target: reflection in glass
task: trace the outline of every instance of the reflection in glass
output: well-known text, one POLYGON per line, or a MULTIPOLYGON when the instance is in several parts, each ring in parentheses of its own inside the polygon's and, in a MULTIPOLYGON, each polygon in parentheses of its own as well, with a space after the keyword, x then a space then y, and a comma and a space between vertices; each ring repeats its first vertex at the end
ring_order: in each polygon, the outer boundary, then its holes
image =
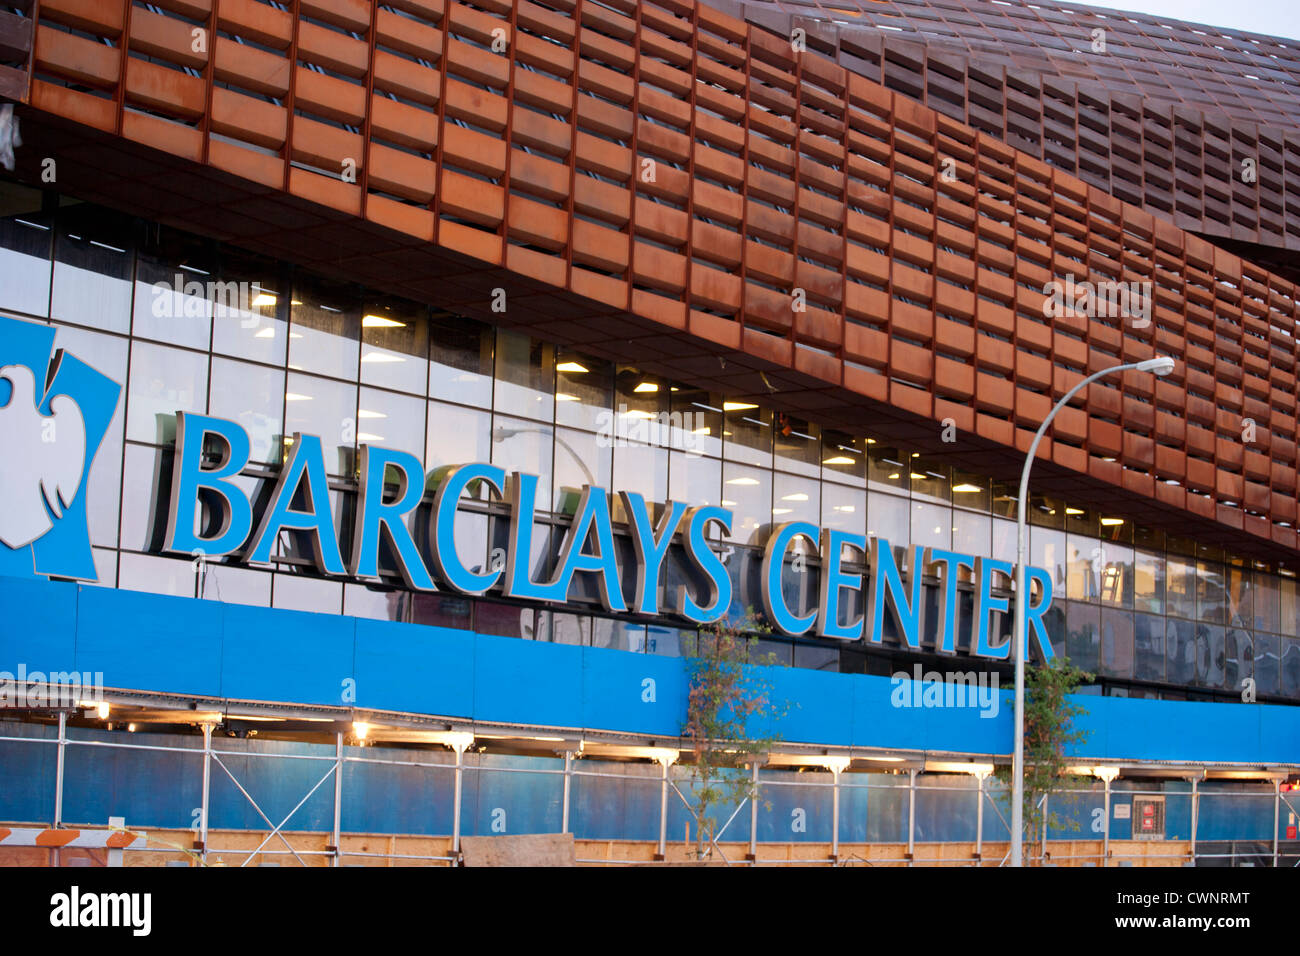
POLYGON ((1134 584, 1135 606, 1137 610, 1158 613, 1164 611, 1165 580, 1165 558, 1161 555, 1137 550, 1134 560, 1134 584))
POLYGON ((680 415, 683 434, 681 445, 674 443, 674 448, 688 451, 695 457, 702 456, 719 457, 722 453, 723 412, 721 399, 704 390, 681 385, 674 386, 670 394, 671 410, 676 415, 680 415))
POLYGON ((1100 656, 1100 611, 1095 606, 1071 601, 1068 605, 1066 612, 1066 654, 1072 664, 1087 671, 1095 673, 1099 670, 1100 656))
POLYGON ((772 519, 772 473, 767 471, 727 462, 723 466, 723 506, 734 511, 730 540, 741 543, 760 545, 764 541, 772 519))
POLYGON ((419 457, 425 442, 425 416, 426 402, 423 398, 395 393, 362 386, 357 414, 357 443, 406 451, 419 457))
POLYGON ((493 387, 492 376, 495 333, 490 326, 448 315, 434 315, 429 322, 430 338, 429 397, 482 408, 491 407, 493 387))
POLYGON ((121 551, 119 555, 118 587, 128 590, 187 597, 195 597, 196 576, 189 559, 175 559, 121 551))
POLYGON ((1140 680, 1164 681, 1165 677, 1166 660, 1165 651, 1165 620, 1161 616, 1138 613, 1134 618, 1134 647, 1135 665, 1134 676, 1140 680))
POLYGON ((912 456, 908 463, 912 498, 938 503, 945 503, 951 501, 953 497, 951 487, 949 467, 938 459, 928 456, 912 456))
POLYGON ((865 518, 867 495, 865 490, 830 482, 821 485, 822 507, 820 525, 825 528, 862 534, 865 529, 865 518))
POLYGON ((272 607, 323 613, 342 614, 342 582, 328 580, 290 572, 277 572, 272 575, 272 607))
POLYGON ((1067 538, 1067 595, 1070 599, 1094 602, 1099 599, 1099 579, 1102 566, 1102 553, 1100 544, 1094 539, 1070 533, 1067 538))
POLYGON ((288 365, 291 370, 316 373, 356 381, 358 375, 359 343, 362 317, 362 303, 356 289, 350 285, 301 278, 295 279, 289 338, 288 365))
POLYGON ((987 478, 954 468, 952 483, 953 503, 957 506, 985 512, 990 511, 991 495, 991 484, 987 478))
POLYGON ((871 445, 868 449, 868 486, 873 491, 882 491, 906 495, 909 489, 909 471, 906 462, 911 456, 896 448, 871 445))
POLYGON ((496 376, 494 406, 497 411, 548 422, 554 419, 554 388, 555 366, 553 346, 512 331, 499 330, 496 344, 496 376))
POLYGON ((47 317, 49 310, 51 271, 51 217, 41 213, 42 193, 10 182, 0 183, 0 308, 35 316, 47 317))
POLYGON ((318 436, 321 440, 327 470, 330 474, 351 475, 354 469, 357 428, 357 386, 313 376, 289 373, 285 398, 285 436, 286 454, 296 432, 318 436))
POLYGON ((884 494, 871 490, 868 495, 868 507, 867 522, 869 535, 888 540, 892 546, 906 545, 910 542, 911 526, 911 503, 908 499, 893 495, 884 494))
POLYGON ((1197 619, 1208 623, 1221 624, 1226 623, 1228 618, 1227 593, 1227 585, 1222 564, 1205 561, 1196 561, 1196 572, 1197 619))
POLYGON ((725 401, 723 405, 724 413, 724 456, 729 460, 766 468, 772 467, 772 411, 746 401, 725 401))
POLYGON ((491 416, 489 412, 431 401, 428 405, 428 430, 424 464, 427 473, 431 473, 430 482, 435 485, 449 466, 488 462, 491 456, 491 416))
POLYGON ((1183 684, 1190 684, 1195 680, 1197 671, 1196 666, 1197 649, 1196 644, 1196 626, 1194 622, 1168 618, 1166 622, 1167 652, 1167 680, 1172 683, 1183 684))
POLYGON ((51 317, 104 330, 125 333, 129 330, 132 301, 133 252, 129 219, 88 204, 61 208, 58 218, 58 234, 56 238, 51 317))
POLYGON ((574 514, 584 483, 597 486, 614 496, 612 506, 617 509, 618 500, 614 490, 619 487, 612 480, 611 450, 602 446, 600 437, 589 432, 566 428, 557 428, 555 442, 555 511, 570 515, 574 514))
POLYGON ((1103 563, 1100 574, 1100 599, 1102 603, 1114 606, 1129 608, 1133 607, 1134 583, 1134 553, 1132 548, 1106 542, 1103 546, 1103 563))
POLYGON ((171 261, 141 254, 137 260, 132 326, 132 334, 138 338, 146 338, 202 350, 209 349, 213 306, 208 296, 216 277, 210 271, 195 271, 171 261))
POLYGON ((866 487, 866 440, 833 430, 823 430, 822 443, 822 477, 828 481, 844 483, 859 487, 866 487))
POLYGON ((1133 616, 1129 612, 1106 608, 1101 613, 1101 650, 1099 670, 1102 675, 1117 677, 1132 677, 1134 666, 1134 629, 1133 616))
POLYGON ((553 429, 549 426, 523 420, 507 418, 499 415, 495 417, 492 435, 492 450, 491 463, 502 467, 508 473, 517 471, 538 476, 537 495, 537 509, 544 511, 547 502, 551 500, 551 493, 553 429))
MULTIPOLYGON (((1062 531, 1043 527, 1033 527, 1029 530, 1030 542, 1030 565, 1045 570, 1051 575, 1055 594, 1065 596, 1067 579, 1066 535, 1062 531)), ((983 552, 972 552, 978 554, 983 552)))
POLYGON ((774 439, 775 469, 817 478, 821 470, 821 435, 819 427, 803 419, 778 411, 774 417, 773 435, 774 439))
POLYGON ((283 432, 282 425, 285 390, 285 373, 281 370, 215 357, 212 361, 209 415, 235 421, 248 433, 250 441, 250 461, 277 464, 281 461, 283 432))
POLYGON ((362 307, 360 374, 361 382, 424 396, 426 390, 428 330, 424 309, 411 303, 386 300, 385 304, 369 301, 362 307))
POLYGON ((170 444, 175 441, 176 411, 203 413, 207 410, 208 355, 137 341, 131 350, 130 375, 128 386, 128 411, 127 436, 130 440, 156 444, 170 444))
POLYGON ((669 457, 669 495, 672 500, 681 502, 691 507, 718 504, 721 500, 721 462, 714 458, 700 457, 673 450, 669 457))
POLYGON ((557 424, 602 431, 608 442, 614 438, 613 417, 611 410, 613 390, 613 364, 605 361, 562 349, 557 353, 555 408, 557 424))
POLYGON ((911 507, 911 543, 919 546, 939 548, 946 550, 951 549, 952 531, 952 511, 949 506, 913 501, 911 507))
POLYGON ((817 525, 820 518, 820 508, 821 486, 818 481, 805 478, 800 478, 777 472, 774 477, 774 493, 772 513, 774 523, 783 523, 797 521, 805 521, 817 525))

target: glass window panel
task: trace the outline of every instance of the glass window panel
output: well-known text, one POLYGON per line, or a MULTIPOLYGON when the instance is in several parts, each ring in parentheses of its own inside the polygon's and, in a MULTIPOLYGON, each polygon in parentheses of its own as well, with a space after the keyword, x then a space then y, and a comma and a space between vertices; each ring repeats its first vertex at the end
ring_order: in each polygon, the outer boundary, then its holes
POLYGON ((1030 532, 1031 565, 1047 571, 1052 577, 1054 595, 1066 596, 1067 570, 1066 536, 1064 532, 1053 528, 1031 527, 1030 532))
POLYGON ((491 461, 491 416, 489 412, 431 401, 428 405, 428 430, 425 451, 425 467, 427 472, 437 472, 437 478, 451 466, 491 461))
POLYGON ((1168 618, 1166 623, 1167 667, 1167 680, 1172 683, 1181 684, 1192 684, 1196 677, 1196 624, 1190 621, 1168 618))
POLYGON ((1133 607, 1134 593, 1134 553, 1132 548, 1112 543, 1104 543, 1103 548, 1103 563, 1100 573, 1100 598, 1102 603, 1114 606, 1129 608, 1133 607))
POLYGON ((285 365, 288 339, 287 330, 290 304, 283 292, 289 288, 288 282, 280 274, 279 267, 259 257, 243 254, 235 250, 223 249, 221 277, 227 288, 233 283, 240 292, 233 307, 228 301, 218 300, 213 306, 212 351, 248 360, 275 365, 285 365))
POLYGON ((164 259, 142 253, 137 260, 132 326, 132 335, 205 351, 210 347, 213 285, 216 277, 209 271, 195 272, 184 269, 170 258, 164 259))
POLYGON ((994 514, 1001 517, 1013 519, 1017 517, 1018 495, 1018 486, 1008 481, 994 481, 991 487, 991 509, 994 514))
POLYGON ((1300 639, 1285 637, 1281 638, 1281 651, 1279 665, 1279 692, 1282 696, 1293 699, 1300 698, 1300 639))
POLYGON ((250 460, 254 462, 277 464, 281 461, 284 434, 282 426, 285 394, 285 373, 279 369, 245 363, 215 356, 212 360, 209 414, 237 422, 249 435, 251 451, 250 460))
POLYGON ((863 488, 855 488, 831 482, 826 482, 821 485, 822 495, 822 508, 820 524, 825 528, 861 534, 865 529, 865 519, 867 495, 863 488))
POLYGON ((289 337, 288 365, 291 370, 332 376, 354 382, 357 378, 363 305, 357 289, 353 286, 302 277, 295 278, 289 337))
POLYGON ((435 315, 430 321, 430 347, 429 396, 479 408, 491 408, 493 388, 492 376, 495 333, 491 326, 457 317, 435 315))
MULTIPOLYGON (((125 403, 119 398, 112 418, 93 461, 86 488, 86 514, 92 543, 115 547, 117 543, 125 412, 125 403)), ((126 383, 128 363, 128 339, 74 327, 59 327, 54 345, 80 357, 99 371, 120 383, 126 383)))
POLYGON ((141 342, 136 342, 131 350, 128 402, 127 438, 131 440, 157 444, 172 444, 175 439, 175 415, 178 410, 203 414, 207 407, 208 355, 141 342))
POLYGON ((1165 618, 1155 615, 1138 613, 1134 619, 1134 647, 1135 665, 1134 676, 1141 680, 1165 681, 1166 668, 1165 641, 1165 618))
MULTIPOLYGON (((613 449, 613 488, 641 493, 649 505, 660 506, 668 499, 668 463, 669 453, 666 448, 648 445, 624 444, 613 449)), ((616 521, 627 521, 620 499, 615 505, 616 521)), ((660 507, 653 507, 653 513, 657 515, 660 507)))
POLYGON ((955 506, 986 512, 990 510, 991 494, 991 484, 987 478, 954 468, 952 482, 953 502, 955 506))
POLYGON ((1300 583, 1293 573, 1280 575, 1278 579, 1278 585, 1280 593, 1280 619, 1277 631, 1287 633, 1300 633, 1300 583))
POLYGON ((409 452, 419 457, 425 445, 425 421, 426 401, 421 397, 399 394, 362 386, 357 417, 357 443, 409 452))
POLYGON ((864 439, 851 436, 846 433, 833 430, 824 430, 822 437, 822 476, 824 480, 842 483, 858 487, 866 487, 866 443, 864 439))
POLYGON ((838 673, 840 652, 838 648, 800 644, 795 644, 794 649, 794 666, 804 668, 838 673))
POLYGON ((547 502, 551 501, 553 434, 552 426, 497 415, 494 419, 492 438, 492 463, 504 468, 507 474, 517 471, 538 476, 537 497, 537 509, 544 512, 547 502))
POLYGON ((908 467, 906 461, 909 456, 895 447, 885 447, 875 444, 868 447, 868 486, 873 491, 881 491, 908 495, 910 484, 908 467))
POLYGON ((200 576, 201 588, 200 597, 230 603, 266 607, 270 606, 272 573, 215 562, 208 562, 205 566, 205 573, 200 576))
POLYGON ((178 559, 139 554, 124 551, 119 553, 118 588, 129 590, 194 598, 196 575, 189 559, 178 559))
MULTIPOLYGON (((972 513, 954 509, 953 514, 953 551, 978 557, 991 555, 991 526, 992 520, 989 515, 972 513)), ((973 581, 973 568, 961 567, 959 577, 959 581, 968 582, 973 581)), ((1063 593, 1063 587, 1058 593, 1063 593)))
POLYGON ((1254 651, 1254 643, 1250 632, 1244 629, 1231 627, 1226 630, 1225 637, 1224 687, 1229 690, 1240 691, 1245 680, 1253 677, 1254 651))
POLYGON ((1280 588, 1280 579, 1275 575, 1266 571, 1255 570, 1254 575, 1254 628, 1275 633, 1279 630, 1280 588))
POLYGON ((696 456, 682 452, 672 451, 669 456, 669 495, 672 500, 682 502, 691 507, 718 504, 721 500, 721 482, 722 464, 717 459, 696 456))
POLYGON ((717 457, 721 456, 723 424, 722 399, 704 390, 678 384, 670 393, 670 401, 673 412, 681 415, 683 430, 690 435, 683 435, 683 443, 679 445, 674 444, 674 448, 688 451, 697 456, 702 455, 717 457))
POLYGON ((725 401, 723 405, 724 411, 724 456, 730 460, 769 469, 772 465, 772 411, 748 402, 742 401, 725 401))
POLYGON ((821 474, 821 432, 819 427, 803 419, 778 411, 774 417, 774 445, 775 467, 780 470, 815 478, 821 474))
POLYGON ((357 386, 331 380, 291 372, 288 376, 285 409, 285 442, 287 451, 294 433, 317 435, 321 440, 327 470, 330 474, 351 475, 355 469, 355 451, 357 428, 357 386))
POLYGON ((1206 561, 1196 561, 1196 571, 1197 619, 1209 623, 1222 624, 1227 622, 1227 584, 1223 565, 1206 561))
POLYGON ((424 308, 404 301, 385 300, 384 302, 368 302, 362 307, 361 336, 360 379, 363 383, 424 396, 429 368, 427 360, 429 331, 424 308))
POLYGON ((374 586, 365 584, 344 583, 343 613, 350 616, 402 622, 410 619, 412 600, 416 592, 374 586))
POLYGON ((1065 509, 1066 529, 1070 534, 1095 538, 1099 537, 1100 524, 1098 520, 1099 516, 1093 509, 1077 504, 1072 504, 1067 500, 1065 509))
POLYGON ((1014 564, 1017 558, 1017 527, 1016 522, 994 517, 993 522, 992 546, 991 557, 1014 564))
POLYGON ((583 484, 590 484, 604 489, 614 497, 612 505, 616 510, 619 506, 612 474, 612 457, 610 449, 602 445, 602 438, 589 432, 557 427, 555 443, 555 509, 566 514, 574 514, 583 484))
POLYGON ((1073 534, 1067 536, 1067 595, 1070 599, 1094 602, 1099 601, 1100 587, 1100 573, 1102 566, 1102 553, 1100 543, 1094 538, 1073 534))
POLYGON ((30 315, 43 317, 49 315, 51 272, 52 217, 42 213, 42 192, 10 182, 0 183, 0 308, 30 315))
POLYGON ((1196 628, 1196 683, 1201 686, 1221 689, 1224 685, 1224 672, 1226 659, 1225 636, 1225 628, 1203 623, 1197 623, 1196 628))
POLYGON ((279 608, 324 613, 341 613, 342 601, 342 582, 329 580, 288 572, 273 573, 272 607, 279 608))
POLYGON ((674 657, 681 656, 683 644, 696 636, 696 632, 692 630, 672 628, 652 624, 647 626, 646 649, 648 653, 674 657))
POLYGON ((820 507, 821 487, 818 481, 806 478, 800 478, 777 472, 774 476, 774 493, 772 513, 774 523, 805 521, 817 525, 820 518, 820 507))
POLYGON ((1164 611, 1165 584, 1165 560, 1162 554, 1136 551, 1134 562, 1134 578, 1135 606, 1137 610, 1158 613, 1164 611))
POLYGON ((1085 604, 1071 601, 1066 608, 1066 654, 1071 663, 1080 668, 1093 673, 1098 673, 1100 661, 1100 613, 1098 608, 1085 604))
POLYGON ((1278 693, 1279 669, 1279 651, 1281 638, 1277 635, 1257 633, 1254 637, 1253 655, 1254 675, 1258 695, 1273 695, 1278 693))
POLYGON ((1027 514, 1029 523, 1033 525, 1056 529, 1064 529, 1064 503, 1057 498, 1030 492, 1030 503, 1027 514))
POLYGON ((1181 617, 1192 619, 1196 618, 1195 603, 1196 581, 1195 563, 1172 556, 1167 559, 1167 574, 1166 581, 1168 609, 1167 613, 1181 617))
POLYGON ((58 217, 58 234, 56 239, 51 316, 55 319, 105 330, 126 333, 129 329, 132 305, 133 246, 129 221, 115 213, 88 204, 61 208, 58 217))
POLYGON ((516 332, 500 330, 497 337, 496 350, 496 374, 494 406, 497 411, 548 422, 554 419, 554 347, 516 332))
POLYGON ((1099 536, 1102 540, 1124 544, 1133 544, 1133 528, 1132 521, 1116 516, 1103 513, 1099 515, 1099 536))
POLYGON ((1223 623, 1239 625, 1249 627, 1253 626, 1254 611, 1253 606, 1252 573, 1244 561, 1229 563, 1226 568, 1227 597, 1223 623))
POLYGON ((591 634, 591 618, 581 615, 558 613, 552 613, 550 625, 550 639, 553 643, 557 643, 578 646, 590 646, 591 634))
POLYGON ((591 646, 642 653, 646 651, 645 625, 634 622, 594 616, 591 620, 591 646))
POLYGON ((608 445, 615 437, 614 416, 612 412, 614 366, 609 362, 562 349, 557 354, 556 375, 555 414, 557 423, 585 429, 602 431, 608 445))
POLYGON ((952 500, 950 473, 949 467, 933 457, 917 455, 911 455, 908 464, 910 469, 911 491, 913 498, 935 503, 945 503, 952 500))
POLYGON ((770 472, 726 461, 723 467, 723 506, 734 511, 730 540, 746 544, 761 545, 765 540, 772 518, 772 476, 770 472))
MULTIPOLYGON (((468 598, 452 594, 418 592, 412 595, 412 619, 415 623, 433 626, 467 629, 471 629, 474 603, 468 598)), ((486 536, 486 519, 481 519, 483 530, 479 535, 480 549, 486 536)))
POLYGON ((911 525, 911 503, 907 498, 881 493, 871 489, 868 494, 868 509, 867 516, 868 534, 889 541, 892 546, 905 546, 910 543, 911 525))
POLYGON ((1126 611, 1110 608, 1103 608, 1101 616, 1101 646, 1100 673, 1105 676, 1120 677, 1132 677, 1134 670, 1134 625, 1132 613, 1126 611))
POLYGON ((156 551, 162 548, 166 520, 165 511, 168 503, 161 488, 161 479, 164 467, 164 450, 154 447, 129 444, 125 446, 125 468, 122 476, 121 529, 120 547, 141 551, 156 551))
POLYGON ((952 510, 949 506, 913 501, 911 507, 911 543, 920 546, 940 548, 946 550, 951 549, 952 535, 952 510))

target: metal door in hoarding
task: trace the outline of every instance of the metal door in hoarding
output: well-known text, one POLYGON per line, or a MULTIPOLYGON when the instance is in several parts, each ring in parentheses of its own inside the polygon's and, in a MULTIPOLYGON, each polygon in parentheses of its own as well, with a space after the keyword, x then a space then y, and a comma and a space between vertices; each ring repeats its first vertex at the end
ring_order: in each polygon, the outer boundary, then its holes
POLYGON ((1132 803, 1132 838, 1136 840, 1163 840, 1165 836, 1165 796, 1134 796, 1132 803))

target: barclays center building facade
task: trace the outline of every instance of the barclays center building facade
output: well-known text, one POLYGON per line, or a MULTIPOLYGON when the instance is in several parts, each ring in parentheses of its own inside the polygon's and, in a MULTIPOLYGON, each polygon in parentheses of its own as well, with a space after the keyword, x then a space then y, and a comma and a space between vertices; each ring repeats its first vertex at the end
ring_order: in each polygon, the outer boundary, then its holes
POLYGON ((829 7, 758 2, 187 0, 121 5, 42 0, 6 14, 0 84, 14 169, 0 177, 0 609, 0 861, 101 864, 111 844, 147 863, 458 863, 464 836, 569 833, 582 863, 673 861, 692 835, 687 653, 702 629, 754 612, 763 672, 782 708, 770 753, 751 767, 762 797, 718 810, 718 852, 734 861, 997 865, 1007 856, 1007 801, 992 773, 1012 752, 1010 685, 1018 478, 1032 436, 1057 399, 1089 373, 1163 354, 1176 359, 1169 376, 1131 371, 1094 384, 1058 415, 1039 452, 1029 497, 1029 661, 1065 658, 1094 675, 1079 692, 1078 773, 1038 859, 1063 865, 1292 863, 1297 842, 1291 782, 1300 772, 1300 546, 1296 523, 1295 268, 1299 104, 1285 82, 1300 66, 1284 41, 1140 16, 1024 4, 896 3, 829 7), (1269 95, 1238 102, 1245 77, 1269 95))

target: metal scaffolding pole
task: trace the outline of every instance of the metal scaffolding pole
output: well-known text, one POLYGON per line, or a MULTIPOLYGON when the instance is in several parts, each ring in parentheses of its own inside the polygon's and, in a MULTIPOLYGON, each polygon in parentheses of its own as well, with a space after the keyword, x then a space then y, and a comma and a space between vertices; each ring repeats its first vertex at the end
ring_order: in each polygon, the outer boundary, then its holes
MULTIPOLYGON (((58 741, 56 763, 55 798, 54 809, 53 828, 57 829, 62 826, 63 812, 63 797, 65 765, 66 737, 66 712, 60 711, 58 715, 58 741)), ((61 866, 61 852, 59 848, 55 848, 53 854, 55 866, 61 866)))
POLYGON ((1109 850, 1110 809, 1111 791, 1111 779, 1108 775, 1104 780, 1104 807, 1103 830, 1103 851, 1100 865, 1104 867, 1108 864, 1109 850))
POLYGON ((201 861, 206 865, 208 854, 208 841, 210 802, 212 746, 211 745, 213 724, 205 723, 202 726, 204 741, 202 790, 201 797, 199 838, 201 861))
POLYGON ((659 760, 662 769, 661 784, 661 794, 658 851, 656 855, 657 861, 666 859, 667 800, 668 794, 670 763, 666 760, 659 760))
POLYGON ((1278 835, 1280 820, 1280 779, 1276 778, 1273 780, 1274 790, 1274 808, 1272 862, 1273 867, 1277 868, 1279 864, 1279 852, 1278 835))
POLYGON ((759 764, 756 759, 751 765, 750 831, 749 857, 752 863, 756 864, 757 837, 758 827, 758 802, 759 764))
POLYGON ((570 812, 572 769, 572 751, 565 751, 564 756, 563 788, 562 805, 562 833, 569 833, 570 827, 570 812))
POLYGON ((915 800, 916 792, 915 788, 916 770, 910 768, 909 773, 908 827, 908 846, 907 855, 909 868, 913 865, 915 826, 915 800))
POLYGON ((833 777, 832 785, 833 791, 832 824, 831 858, 833 861, 838 859, 840 804, 840 780, 841 768, 837 766, 830 767, 833 777))
POLYGON ((982 837, 984 813, 985 789, 985 781, 987 773, 976 773, 978 783, 977 800, 976 841, 975 854, 976 866, 981 865, 982 857, 982 837))
POLYGON ((340 866, 341 846, 341 816, 343 775, 344 736, 342 732, 336 732, 336 749, 334 791, 334 805, 332 839, 332 857, 331 866, 336 867, 340 866))
POLYGON ((461 815, 463 772, 463 760, 464 746, 455 746, 456 759, 455 764, 454 796, 453 805, 453 835, 452 854, 454 858, 460 851, 461 827, 461 815))
POLYGON ((1196 856, 1199 815, 1199 800, 1200 796, 1198 787, 1199 779, 1193 776, 1192 782, 1191 831, 1191 863, 1194 868, 1196 864, 1196 856))

